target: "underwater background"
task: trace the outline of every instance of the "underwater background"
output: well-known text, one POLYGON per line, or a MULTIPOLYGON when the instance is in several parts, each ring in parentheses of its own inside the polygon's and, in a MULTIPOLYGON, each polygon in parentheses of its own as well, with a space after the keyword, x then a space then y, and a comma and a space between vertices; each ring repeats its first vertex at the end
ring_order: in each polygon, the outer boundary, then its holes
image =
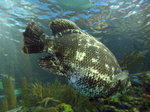
POLYGON ((69 8, 65 4, 67 0, 0 0, 0 112, 5 112, 9 110, 9 112, 81 112, 150 112, 150 0, 91 0, 93 1, 85 0, 69 0, 73 2, 68 2, 69 8), (49 23, 53 20, 60 18, 68 19, 75 22, 81 29, 87 32, 106 45, 116 57, 123 70, 128 70, 131 78, 132 88, 127 93, 122 96, 109 101, 99 102, 90 102, 87 97, 82 96, 72 89, 65 78, 57 76, 40 68, 37 63, 37 59, 43 56, 43 54, 25 54, 22 52, 23 40, 23 33, 28 24, 31 19, 34 19, 44 32, 50 36, 53 36, 50 32, 49 23), (83 4, 87 4, 86 7, 82 7, 83 4))

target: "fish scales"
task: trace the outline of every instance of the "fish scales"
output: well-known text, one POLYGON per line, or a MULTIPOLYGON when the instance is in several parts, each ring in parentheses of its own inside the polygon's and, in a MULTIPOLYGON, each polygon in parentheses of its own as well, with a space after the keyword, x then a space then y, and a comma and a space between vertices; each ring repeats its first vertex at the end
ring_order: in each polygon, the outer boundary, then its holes
POLYGON ((98 88, 97 85, 108 87, 110 87, 110 91, 111 91, 111 85, 114 85, 111 80, 113 76, 113 75, 117 74, 122 71, 121 70, 114 56, 103 44, 99 42, 93 37, 83 32, 81 33, 73 33, 65 34, 60 38, 56 38, 54 44, 54 51, 56 51, 59 53, 61 62, 62 62, 62 65, 66 65, 68 66, 73 70, 70 74, 68 70, 67 73, 69 77, 69 81, 72 85, 77 91, 81 91, 82 94, 85 94, 90 97, 96 96, 97 98, 99 94, 99 91, 104 94, 108 92, 109 92, 108 89, 106 89, 98 88), (77 82, 72 83, 71 75, 75 75, 78 77, 80 77, 79 75, 82 75, 80 79, 81 80, 77 80, 77 82), (90 91, 89 95, 88 93, 87 95, 86 91, 90 91), (104 65, 107 64, 109 68, 109 69, 104 65), (93 59, 97 60, 93 62, 92 59, 93 59), (79 72, 80 73, 75 73, 75 72, 79 72), (114 70, 112 69, 113 67, 114 69, 114 70), (101 82, 103 83, 98 83, 101 82), (107 56, 107 60, 106 58, 107 56))

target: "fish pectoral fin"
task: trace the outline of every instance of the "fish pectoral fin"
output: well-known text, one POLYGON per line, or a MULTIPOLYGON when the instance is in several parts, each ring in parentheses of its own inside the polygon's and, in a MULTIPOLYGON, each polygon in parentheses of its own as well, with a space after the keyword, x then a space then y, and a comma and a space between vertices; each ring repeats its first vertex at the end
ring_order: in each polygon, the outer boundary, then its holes
POLYGON ((40 58, 37 60, 40 67, 48 71, 60 76, 66 76, 65 71, 59 60, 58 61, 57 57, 53 56, 47 56, 40 58))

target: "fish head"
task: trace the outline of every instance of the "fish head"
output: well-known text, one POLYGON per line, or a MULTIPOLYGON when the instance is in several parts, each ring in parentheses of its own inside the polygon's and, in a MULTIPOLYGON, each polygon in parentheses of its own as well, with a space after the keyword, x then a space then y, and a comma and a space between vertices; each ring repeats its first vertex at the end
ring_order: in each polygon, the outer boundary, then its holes
POLYGON ((130 74, 126 71, 124 71, 118 74, 118 75, 114 77, 114 81, 117 81, 118 83, 118 91, 114 94, 107 99, 110 100, 121 96, 127 92, 130 88, 131 87, 131 83, 130 78, 128 74, 130 74))

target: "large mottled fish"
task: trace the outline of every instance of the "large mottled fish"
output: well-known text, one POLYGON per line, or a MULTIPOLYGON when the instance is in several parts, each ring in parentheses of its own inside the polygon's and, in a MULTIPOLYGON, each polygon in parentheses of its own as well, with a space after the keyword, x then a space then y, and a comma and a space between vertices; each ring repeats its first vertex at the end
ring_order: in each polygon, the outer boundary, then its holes
POLYGON ((24 38, 24 45, 23 49, 24 53, 38 53, 47 52, 48 56, 38 59, 38 63, 42 68, 54 73, 54 74, 66 77, 73 88, 81 94, 90 98, 100 98, 105 99, 112 98, 117 95, 122 93, 130 86, 130 82, 128 76, 128 72, 122 71, 115 57, 107 47, 86 32, 81 30, 74 22, 64 19, 58 19, 51 22, 50 26, 52 33, 54 37, 52 38, 45 34, 33 20, 28 24, 26 30, 23 34, 24 38))

